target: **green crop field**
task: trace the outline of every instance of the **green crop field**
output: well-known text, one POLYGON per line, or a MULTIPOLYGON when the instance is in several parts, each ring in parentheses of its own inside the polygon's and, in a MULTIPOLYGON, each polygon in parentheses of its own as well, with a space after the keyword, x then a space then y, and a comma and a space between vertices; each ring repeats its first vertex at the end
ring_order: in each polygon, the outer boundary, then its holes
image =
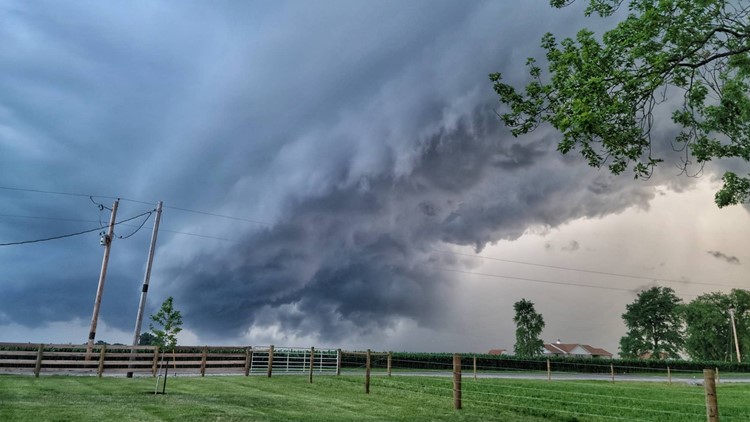
MULTIPOLYGON (((117 377, 53 376, 40 377, 1 375, 0 380, 0 421, 106 421, 110 420, 223 421, 351 421, 355 420, 390 421, 469 421, 482 420, 511 421, 606 421, 610 420, 683 421, 705 421, 703 388, 699 386, 659 383, 609 383, 598 381, 547 381, 483 379, 463 381, 463 410, 453 410, 451 379, 438 377, 377 376, 372 379, 371 394, 365 395, 363 376, 319 376, 310 384, 304 376, 276 376, 271 379, 259 376, 169 377, 166 395, 153 395, 155 382, 151 377, 130 379, 117 377)), ((719 405, 722 421, 750 421, 750 386, 722 384, 718 388, 719 405)))

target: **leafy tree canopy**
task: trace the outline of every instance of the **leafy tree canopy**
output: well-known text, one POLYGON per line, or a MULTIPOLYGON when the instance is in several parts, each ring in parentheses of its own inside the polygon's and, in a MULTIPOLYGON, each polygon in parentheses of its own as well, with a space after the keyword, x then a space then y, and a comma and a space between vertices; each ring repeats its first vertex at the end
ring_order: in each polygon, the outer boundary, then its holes
POLYGON ((682 322, 680 312, 681 299, 677 297, 672 289, 667 287, 653 287, 639 293, 635 301, 626 306, 626 311, 622 316, 628 330, 626 334, 620 341, 620 355, 624 358, 636 358, 650 352, 652 358, 659 358, 665 355, 671 358, 678 358, 684 342, 681 330, 682 322))
POLYGON ((728 294, 716 292, 702 295, 695 299, 684 307, 684 316, 686 327, 686 334, 685 349, 692 359, 701 360, 719 360, 730 361, 736 359, 729 312, 730 307, 735 309, 735 323, 742 356, 747 356, 750 351, 750 291, 734 289, 728 294))
POLYGON ((543 342, 539 337, 545 325, 542 315, 536 312, 533 303, 525 299, 522 299, 514 304, 515 315, 513 320, 516 324, 516 342, 514 346, 514 352, 516 356, 525 357, 539 356, 542 352, 543 342))
POLYGON ((140 336, 139 341, 139 345, 156 345, 157 339, 153 334, 146 332, 148 333, 142 333, 140 336))
POLYGON ((182 329, 182 321, 181 312, 173 308, 173 298, 170 296, 163 302, 158 313, 151 316, 152 321, 149 326, 155 338, 154 344, 164 348, 174 348, 177 343, 177 335, 182 329))
MULTIPOLYGON (((674 148, 684 153, 680 168, 687 173, 694 159, 702 169, 703 164, 714 159, 735 158, 750 162, 750 4, 743 1, 716 0, 587 0, 586 15, 612 16, 625 3, 629 9, 626 17, 600 39, 589 29, 581 29, 575 38, 567 38, 559 42, 550 32, 542 38, 542 47, 546 52, 548 68, 545 74, 533 58, 527 61, 531 81, 522 92, 503 82, 501 73, 490 74, 496 92, 510 110, 500 116, 515 136, 530 132, 541 123, 549 123, 563 135, 557 149, 564 154, 576 149, 594 167, 607 166, 612 173, 619 174, 631 167, 636 178, 649 178, 657 164, 663 161, 652 150, 652 132, 655 110, 665 108, 682 131, 670 140, 674 148)), ((747 202, 750 197, 750 179, 727 171, 723 176, 724 185, 716 194, 715 201, 719 207, 747 202)), ((558 8, 568 5, 571 0, 550 0, 551 5, 558 8)))

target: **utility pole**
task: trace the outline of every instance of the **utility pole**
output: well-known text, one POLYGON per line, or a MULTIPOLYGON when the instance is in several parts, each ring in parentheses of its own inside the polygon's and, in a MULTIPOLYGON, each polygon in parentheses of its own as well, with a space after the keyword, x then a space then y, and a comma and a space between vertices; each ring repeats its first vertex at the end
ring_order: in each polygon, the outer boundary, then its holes
MULTIPOLYGON (((156 215, 152 233, 147 262, 138 309, 134 332, 133 346, 138 346, 143 316, 150 278, 155 250, 163 203, 162 201, 159 201, 156 210, 156 215)), ((132 378, 133 372, 130 371, 126 373, 128 378, 132 378)), ((137 352, 133 348, 132 353, 137 352)))
POLYGON ((108 262, 113 238, 116 215, 120 199, 116 199, 113 204, 107 233, 102 237, 101 242, 105 248, 94 306, 87 346, 87 350, 85 359, 90 360, 97 327, 98 318, 106 275, 108 262))
POLYGON ((735 312, 735 308, 730 306, 729 311, 731 321, 733 334, 737 358, 737 362, 741 364, 741 357, 736 328, 735 324, 735 320, 734 316, 735 312))

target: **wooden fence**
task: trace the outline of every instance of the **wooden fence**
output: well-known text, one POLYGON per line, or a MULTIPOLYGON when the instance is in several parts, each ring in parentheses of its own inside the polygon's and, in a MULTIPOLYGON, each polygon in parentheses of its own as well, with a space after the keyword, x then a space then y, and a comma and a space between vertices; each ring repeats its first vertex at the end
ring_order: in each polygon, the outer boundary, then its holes
POLYGON ((79 345, 15 343, 0 343, 0 373, 32 373, 36 376, 43 374, 87 374, 94 375, 130 373, 155 376, 160 368, 168 365, 170 373, 195 374, 230 374, 271 373, 272 368, 277 372, 300 372, 339 373, 341 364, 341 351, 292 348, 280 348, 273 352, 273 346, 252 347, 248 346, 178 346, 173 350, 161 350, 154 346, 95 345, 91 353, 87 353, 85 344, 79 345))

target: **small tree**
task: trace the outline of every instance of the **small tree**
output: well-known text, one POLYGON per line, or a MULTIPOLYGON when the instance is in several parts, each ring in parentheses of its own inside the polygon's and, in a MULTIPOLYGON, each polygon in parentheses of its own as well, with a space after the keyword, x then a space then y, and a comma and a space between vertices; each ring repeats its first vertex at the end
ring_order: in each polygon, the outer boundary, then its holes
POLYGON ((682 331, 681 304, 681 299, 677 297, 671 288, 657 286, 640 292, 634 302, 626 306, 626 311, 622 317, 628 329, 627 334, 620 339, 620 355, 625 358, 636 358, 650 352, 652 358, 660 358, 665 355, 670 358, 679 358, 678 352, 682 349, 684 343, 682 331))
POLYGON ((542 352, 543 342, 539 337, 545 325, 542 315, 536 312, 533 303, 525 299, 522 299, 514 304, 515 315, 513 320, 516 324, 516 342, 514 346, 514 351, 517 356, 524 357, 530 357, 540 355, 542 352))
MULTIPOLYGON (((174 349, 177 344, 177 335, 181 330, 182 320, 181 313, 173 307, 173 298, 170 296, 163 302, 158 313, 151 316, 152 321, 149 326, 154 335, 154 339, 153 343, 163 349, 171 349, 174 357, 174 349)), ((163 395, 166 390, 166 381, 167 383, 166 371, 168 371, 168 365, 165 370, 165 374, 162 392, 163 395)), ((156 390, 158 391, 158 385, 159 379, 157 378, 156 390)), ((162 364, 164 354, 162 352, 162 364)))
POLYGON ((163 302, 158 313, 151 316, 152 321, 149 326, 155 338, 154 344, 162 348, 174 350, 177 344, 177 334, 181 331, 182 319, 180 311, 174 309, 173 304, 173 297, 170 296, 163 302))

